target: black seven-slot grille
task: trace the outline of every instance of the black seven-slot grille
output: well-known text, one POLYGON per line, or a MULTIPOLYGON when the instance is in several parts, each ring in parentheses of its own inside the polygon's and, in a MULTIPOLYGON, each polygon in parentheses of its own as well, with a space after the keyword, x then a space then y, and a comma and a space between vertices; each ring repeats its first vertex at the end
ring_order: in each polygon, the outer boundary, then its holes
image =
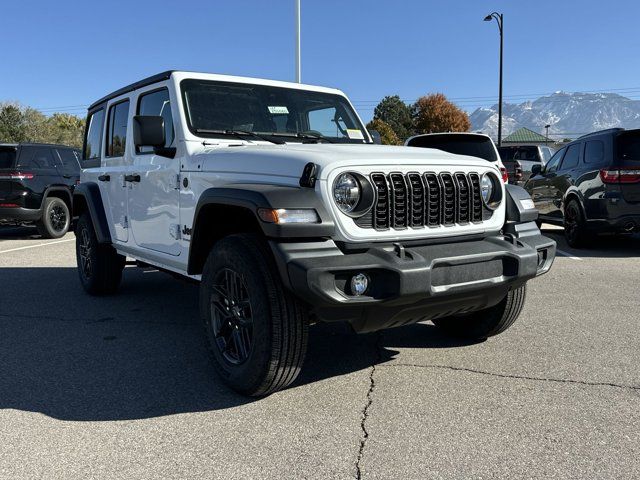
POLYGON ((422 173, 412 172, 407 174, 397 173, 373 173, 370 178, 377 192, 376 201, 370 213, 356 220, 356 224, 363 228, 373 228, 377 230, 415 228, 482 222, 483 218, 483 211, 480 187, 480 177, 478 173, 422 173))

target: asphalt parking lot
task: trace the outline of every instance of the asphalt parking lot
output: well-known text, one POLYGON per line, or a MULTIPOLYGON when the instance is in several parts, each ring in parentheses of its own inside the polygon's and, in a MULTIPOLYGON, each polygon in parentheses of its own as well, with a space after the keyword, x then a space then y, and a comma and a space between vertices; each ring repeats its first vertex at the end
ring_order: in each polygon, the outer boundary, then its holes
POLYGON ((94 478, 117 479, 148 478, 316 478, 320 479, 499 478, 640 478, 640 237, 602 240, 591 250, 569 250, 557 228, 545 231, 557 240, 562 253, 550 273, 530 283, 525 311, 515 326, 501 336, 473 344, 447 339, 428 323, 358 337, 339 325, 312 327, 309 352, 303 372, 294 387, 262 399, 245 398, 228 390, 212 373, 197 317, 197 287, 156 271, 127 268, 120 293, 115 297, 91 298, 82 292, 76 276, 73 233, 60 240, 41 240, 32 229, 0 228, 0 478, 94 478))

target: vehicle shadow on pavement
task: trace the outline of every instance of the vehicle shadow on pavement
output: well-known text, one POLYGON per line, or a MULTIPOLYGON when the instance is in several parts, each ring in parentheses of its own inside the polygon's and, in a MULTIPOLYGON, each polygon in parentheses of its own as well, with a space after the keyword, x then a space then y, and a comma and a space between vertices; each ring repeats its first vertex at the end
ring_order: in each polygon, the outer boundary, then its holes
MULTIPOLYGON (((215 374, 208 355, 198 318, 198 286, 178 281, 158 271, 127 268, 119 295, 96 298, 87 295, 80 289, 75 268, 0 268, 0 282, 3 286, 0 304, 0 408, 42 413, 57 419, 73 421, 103 421, 140 419, 181 413, 228 409, 259 400, 239 395, 227 388, 215 374)), ((302 373, 292 388, 367 368, 374 364, 392 360, 397 353, 392 347, 449 347, 457 345, 436 332, 434 326, 421 324, 390 331, 384 334, 355 335, 346 325, 338 324, 311 326, 309 352, 302 373)))
POLYGON ((592 258, 631 258, 640 257, 640 234, 615 236, 613 235, 600 235, 591 240, 587 246, 579 249, 575 249, 568 246, 564 237, 564 231, 561 229, 547 229, 543 227, 542 233, 557 242, 557 248, 577 257, 592 258))
POLYGON ((42 236, 38 232, 35 226, 6 226, 0 225, 0 242, 3 240, 29 240, 42 239, 42 236))

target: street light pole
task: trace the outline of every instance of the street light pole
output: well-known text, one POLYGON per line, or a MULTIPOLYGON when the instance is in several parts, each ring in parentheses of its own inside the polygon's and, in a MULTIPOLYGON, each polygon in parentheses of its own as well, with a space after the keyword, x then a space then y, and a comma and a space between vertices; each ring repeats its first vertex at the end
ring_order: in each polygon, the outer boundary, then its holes
POLYGON ((499 73, 499 92, 498 115, 499 115, 498 122, 498 146, 501 146, 502 138, 502 120, 503 76, 503 15, 496 12, 493 12, 484 18, 484 21, 490 21, 494 18, 498 24, 500 37, 499 73))
POLYGON ((296 33, 296 82, 301 84, 301 46, 300 42, 301 32, 301 15, 300 0, 295 0, 296 33))
POLYGON ((549 132, 550 124, 546 124, 548 125, 545 125, 546 133, 546 140, 545 144, 548 145, 549 139, 549 132))

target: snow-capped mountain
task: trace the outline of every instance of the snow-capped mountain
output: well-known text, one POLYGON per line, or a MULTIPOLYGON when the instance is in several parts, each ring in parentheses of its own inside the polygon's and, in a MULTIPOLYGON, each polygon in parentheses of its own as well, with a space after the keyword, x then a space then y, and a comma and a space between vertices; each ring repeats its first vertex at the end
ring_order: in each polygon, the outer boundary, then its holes
MULTIPOLYGON (((575 93, 557 92, 549 96, 540 97, 536 100, 515 104, 503 103, 503 137, 524 126, 541 134, 545 133, 544 125, 550 124, 549 134, 553 139, 572 138, 590 132, 614 127, 633 128, 640 128, 640 101, 630 99, 614 93, 575 93)), ((498 116, 497 104, 489 108, 479 108, 470 115, 473 131, 481 131, 494 137, 497 136, 498 116)))

